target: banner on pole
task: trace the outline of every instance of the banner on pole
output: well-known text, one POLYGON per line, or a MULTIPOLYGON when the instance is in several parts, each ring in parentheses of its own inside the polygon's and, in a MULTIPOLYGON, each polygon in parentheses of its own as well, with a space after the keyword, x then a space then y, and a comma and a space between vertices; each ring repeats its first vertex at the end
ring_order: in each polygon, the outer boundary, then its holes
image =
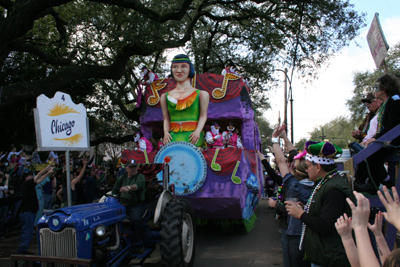
POLYGON ((382 64, 389 49, 389 45, 388 45, 379 21, 379 13, 375 13, 375 15, 370 28, 367 35, 367 39, 371 53, 375 62, 377 68, 379 69, 382 64))
POLYGON ((50 151, 52 150, 59 151, 74 150, 72 151, 86 150, 90 150, 89 132, 86 108, 81 104, 75 104, 71 99, 70 95, 62 92, 57 92, 51 100, 43 94, 37 97, 37 106, 34 110, 35 116, 35 124, 38 147, 40 151, 50 151))

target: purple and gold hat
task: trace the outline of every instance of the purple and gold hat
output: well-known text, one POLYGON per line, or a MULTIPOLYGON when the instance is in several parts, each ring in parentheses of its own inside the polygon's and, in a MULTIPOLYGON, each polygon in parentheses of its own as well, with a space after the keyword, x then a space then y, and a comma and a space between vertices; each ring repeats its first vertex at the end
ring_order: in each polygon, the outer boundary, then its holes
POLYGON ((324 165, 327 165, 334 164, 334 159, 339 158, 342 154, 343 152, 341 148, 336 145, 329 142, 307 141, 305 144, 305 148, 307 152, 306 159, 306 160, 324 165))

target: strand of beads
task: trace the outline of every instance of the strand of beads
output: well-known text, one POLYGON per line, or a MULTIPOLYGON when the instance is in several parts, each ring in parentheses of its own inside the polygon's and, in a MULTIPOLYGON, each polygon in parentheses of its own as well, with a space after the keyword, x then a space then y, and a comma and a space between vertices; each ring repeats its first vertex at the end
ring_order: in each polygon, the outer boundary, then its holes
MULTIPOLYGON (((277 204, 283 204, 283 183, 278 187, 277 194, 277 204)), ((280 216, 278 214, 275 215, 275 216, 277 220, 280 216)))
MULTIPOLYGON (((309 213, 309 209, 311 205, 313 199, 318 190, 324 185, 324 183, 338 173, 336 172, 332 174, 327 176, 320 181, 314 189, 311 195, 308 200, 304 209, 306 213, 309 213)), ((304 239, 306 227, 306 224, 304 223, 303 222, 301 236, 299 247, 299 250, 303 249, 302 248, 302 244, 304 239)))

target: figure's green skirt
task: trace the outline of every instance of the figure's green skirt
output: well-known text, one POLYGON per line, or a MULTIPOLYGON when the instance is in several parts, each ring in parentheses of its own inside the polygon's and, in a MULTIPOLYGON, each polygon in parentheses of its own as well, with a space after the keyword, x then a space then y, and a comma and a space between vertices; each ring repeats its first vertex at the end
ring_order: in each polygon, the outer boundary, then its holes
MULTIPOLYGON (((180 132, 174 133, 176 132, 170 132, 170 134, 172 138, 171 142, 182 141, 189 142, 189 137, 192 132, 180 132)), ((199 140, 195 146, 200 147, 204 147, 205 145, 205 138, 203 130, 200 135, 200 136, 199 140)))

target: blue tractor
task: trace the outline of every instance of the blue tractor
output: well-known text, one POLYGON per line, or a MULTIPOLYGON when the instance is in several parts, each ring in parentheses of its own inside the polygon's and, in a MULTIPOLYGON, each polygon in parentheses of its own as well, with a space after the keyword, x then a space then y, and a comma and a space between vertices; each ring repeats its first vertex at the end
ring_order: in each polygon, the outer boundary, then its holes
POLYGON ((47 266, 45 262, 51 262, 58 266, 71 266, 67 264, 77 264, 73 266, 82 266, 79 260, 86 260, 87 266, 97 266, 106 267, 127 265, 132 259, 137 258, 141 259, 139 265, 145 261, 156 248, 158 242, 163 266, 193 266, 195 255, 195 223, 190 202, 183 199, 175 199, 173 185, 168 184, 169 173, 168 164, 147 164, 141 168, 149 166, 153 168, 157 165, 164 171, 164 180, 159 194, 147 203, 147 210, 142 219, 143 241, 138 242, 138 238, 127 220, 125 207, 119 202, 118 197, 107 193, 98 203, 79 205, 58 209, 44 215, 38 222, 38 231, 39 257, 35 256, 15 255, 11 258, 20 263, 29 262, 42 263, 42 266, 47 266))

